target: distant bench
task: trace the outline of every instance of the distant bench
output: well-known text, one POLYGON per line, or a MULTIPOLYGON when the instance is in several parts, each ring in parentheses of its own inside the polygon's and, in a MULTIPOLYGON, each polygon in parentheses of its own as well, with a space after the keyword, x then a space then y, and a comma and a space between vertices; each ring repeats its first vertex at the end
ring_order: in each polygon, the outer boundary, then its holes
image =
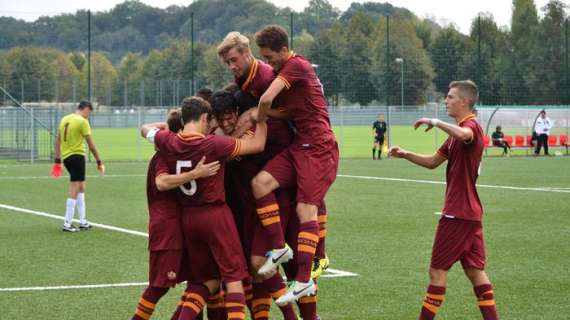
MULTIPOLYGON (((533 143, 532 136, 528 135, 529 136, 515 135, 514 137, 509 135, 505 135, 504 140, 514 149, 525 149, 529 150, 535 147, 535 144, 533 143)), ((569 145, 568 135, 563 134, 561 135, 549 135, 548 140, 548 148, 566 148, 566 156, 569 152, 570 143, 569 145)), ((492 140, 487 134, 484 139, 485 148, 493 147, 497 147, 492 144, 492 140)))

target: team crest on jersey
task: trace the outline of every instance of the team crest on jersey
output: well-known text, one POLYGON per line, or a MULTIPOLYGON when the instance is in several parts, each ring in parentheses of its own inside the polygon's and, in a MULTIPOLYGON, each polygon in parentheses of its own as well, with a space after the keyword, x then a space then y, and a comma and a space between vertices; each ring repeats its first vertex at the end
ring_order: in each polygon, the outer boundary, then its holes
POLYGON ((167 276, 169 280, 175 280, 177 276, 175 272, 173 271, 169 271, 171 272, 168 272, 167 276))

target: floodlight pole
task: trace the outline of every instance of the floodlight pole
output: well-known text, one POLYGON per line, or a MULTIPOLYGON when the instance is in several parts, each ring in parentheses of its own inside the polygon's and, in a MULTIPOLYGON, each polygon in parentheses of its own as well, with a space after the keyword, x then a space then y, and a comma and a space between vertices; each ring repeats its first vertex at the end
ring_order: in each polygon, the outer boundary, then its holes
POLYGON ((194 12, 191 12, 190 21, 191 26, 190 24, 191 42, 191 95, 194 95, 195 91, 194 67, 194 12))
POLYGON ((87 59, 87 100, 91 102, 92 95, 91 80, 91 12, 89 9, 87 13, 88 17, 87 22, 88 24, 88 28, 87 59))
POLYGON ((401 110, 405 109, 404 108, 404 59, 402 58, 396 58, 395 61, 396 63, 400 64, 401 70, 401 110))

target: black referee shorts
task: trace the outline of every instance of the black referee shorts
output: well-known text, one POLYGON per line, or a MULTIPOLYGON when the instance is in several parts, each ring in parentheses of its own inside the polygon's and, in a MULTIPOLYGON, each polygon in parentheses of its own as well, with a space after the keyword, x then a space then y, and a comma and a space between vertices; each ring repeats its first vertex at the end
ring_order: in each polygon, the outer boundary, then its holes
POLYGON ((63 164, 70 175, 70 181, 75 182, 80 182, 85 181, 85 170, 86 172, 85 163, 85 156, 83 155, 73 154, 75 155, 71 155, 63 160, 63 164))
POLYGON ((378 144, 383 145, 384 143, 384 137, 382 136, 375 136, 374 142, 378 144))

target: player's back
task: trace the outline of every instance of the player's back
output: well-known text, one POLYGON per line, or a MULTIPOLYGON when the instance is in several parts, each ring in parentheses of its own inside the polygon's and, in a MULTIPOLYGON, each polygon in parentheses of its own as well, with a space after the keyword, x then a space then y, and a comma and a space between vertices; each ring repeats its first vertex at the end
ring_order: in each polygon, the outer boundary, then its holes
POLYGON ((278 73, 277 77, 284 81, 286 87, 276 98, 274 106, 279 107, 283 107, 288 111, 295 126, 298 132, 296 136, 297 142, 303 144, 307 143, 312 144, 327 143, 335 140, 334 135, 331 128, 326 99, 324 94, 322 85, 315 72, 310 62, 304 57, 299 55, 293 54, 278 73))
POLYGON ((149 164, 147 175, 147 198, 149 213, 149 250, 167 250, 182 249, 183 243, 182 232, 180 226, 180 207, 177 201, 177 196, 176 191, 172 190, 166 191, 159 191, 156 186, 155 177, 163 173, 168 173, 168 168, 164 160, 158 151, 152 158, 149 164))
POLYGON ((178 195, 180 200, 180 204, 185 207, 197 207, 207 205, 218 205, 225 204, 224 177, 225 168, 224 163, 226 159, 234 157, 238 154, 240 145, 239 141, 235 139, 221 136, 213 135, 205 136, 201 134, 175 134, 167 132, 165 131, 158 133, 155 139, 157 147, 163 152, 170 173, 174 174, 192 170, 200 161, 204 156, 206 163, 217 161, 222 163, 220 170, 214 176, 199 179, 178 187, 178 195))
POLYGON ((61 119, 59 127, 60 140, 62 152, 62 159, 72 154, 85 154, 85 148, 83 144, 84 137, 91 134, 90 127, 87 119, 76 113, 72 113, 65 116, 61 119))

